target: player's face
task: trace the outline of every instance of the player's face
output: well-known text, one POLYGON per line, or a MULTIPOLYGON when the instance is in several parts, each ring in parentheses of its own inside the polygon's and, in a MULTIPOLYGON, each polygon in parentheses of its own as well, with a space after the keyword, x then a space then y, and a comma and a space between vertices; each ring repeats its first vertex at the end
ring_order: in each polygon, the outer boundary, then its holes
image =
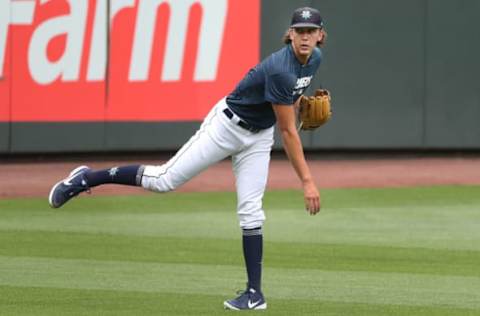
POLYGON ((316 45, 322 38, 323 34, 319 28, 313 28, 306 27, 302 28, 296 28, 290 29, 290 37, 296 55, 300 60, 302 62, 306 62, 311 54, 316 45))

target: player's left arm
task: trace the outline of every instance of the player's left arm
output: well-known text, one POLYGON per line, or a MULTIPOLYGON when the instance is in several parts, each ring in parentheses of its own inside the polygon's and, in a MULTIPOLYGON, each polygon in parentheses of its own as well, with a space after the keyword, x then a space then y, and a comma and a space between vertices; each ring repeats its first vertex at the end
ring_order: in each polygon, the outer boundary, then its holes
POLYGON ((312 215, 314 215, 318 213, 320 209, 320 195, 309 168, 304 155, 302 143, 296 127, 296 115, 294 105, 275 105, 274 103, 273 107, 277 120, 278 127, 280 131, 285 151, 291 163, 302 183, 306 210, 312 215))
POLYGON ((300 109, 300 105, 301 97, 299 97, 294 103, 294 107, 295 111, 298 111, 300 109))

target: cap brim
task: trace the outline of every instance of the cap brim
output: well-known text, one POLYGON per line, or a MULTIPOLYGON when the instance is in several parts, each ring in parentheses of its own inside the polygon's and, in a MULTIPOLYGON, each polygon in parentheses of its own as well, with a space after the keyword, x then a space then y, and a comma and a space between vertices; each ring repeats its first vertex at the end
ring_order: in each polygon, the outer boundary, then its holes
POLYGON ((300 28, 304 27, 315 28, 320 28, 318 29, 323 28, 317 24, 311 23, 296 23, 289 26, 292 28, 300 28))

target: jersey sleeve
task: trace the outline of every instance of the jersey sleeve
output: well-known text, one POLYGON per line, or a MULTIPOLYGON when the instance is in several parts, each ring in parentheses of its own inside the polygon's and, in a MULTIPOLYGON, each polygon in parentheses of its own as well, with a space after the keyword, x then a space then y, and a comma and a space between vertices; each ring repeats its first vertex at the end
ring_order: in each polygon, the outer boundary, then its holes
POLYGON ((273 104, 278 104, 289 105, 294 103, 293 93, 296 82, 295 76, 289 73, 276 73, 278 74, 267 75, 265 85, 265 100, 273 104))

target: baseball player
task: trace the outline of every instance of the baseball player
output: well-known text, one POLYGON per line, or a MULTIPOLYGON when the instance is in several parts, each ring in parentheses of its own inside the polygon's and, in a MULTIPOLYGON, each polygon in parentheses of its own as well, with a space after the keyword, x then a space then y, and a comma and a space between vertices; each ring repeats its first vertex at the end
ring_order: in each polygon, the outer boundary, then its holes
POLYGON ((306 6, 294 11, 290 26, 285 37, 285 46, 268 57, 249 71, 230 94, 218 102, 207 115, 196 134, 164 165, 132 165, 94 171, 84 165, 73 170, 68 177, 55 184, 49 195, 49 204, 55 208, 60 207, 73 197, 96 186, 109 183, 139 186, 151 191, 166 192, 174 190, 211 165, 227 157, 231 157, 236 181, 237 203, 237 212, 242 233, 243 250, 248 281, 246 289, 240 296, 224 302, 224 308, 236 310, 260 310, 268 307, 261 289, 263 243, 262 228, 265 218, 262 201, 266 186, 275 122, 280 131, 285 151, 303 186, 305 208, 312 216, 320 211, 320 195, 304 156, 302 144, 296 126, 296 115, 295 106, 299 98, 309 86, 322 60, 322 55, 319 46, 326 40, 322 19, 318 10, 306 6))

